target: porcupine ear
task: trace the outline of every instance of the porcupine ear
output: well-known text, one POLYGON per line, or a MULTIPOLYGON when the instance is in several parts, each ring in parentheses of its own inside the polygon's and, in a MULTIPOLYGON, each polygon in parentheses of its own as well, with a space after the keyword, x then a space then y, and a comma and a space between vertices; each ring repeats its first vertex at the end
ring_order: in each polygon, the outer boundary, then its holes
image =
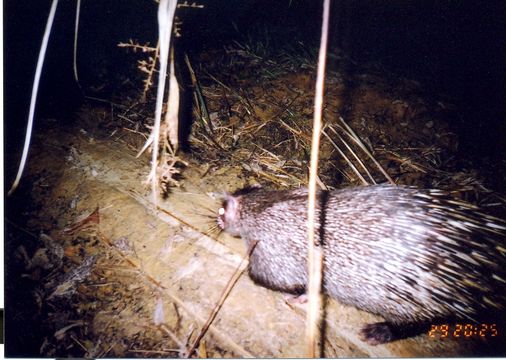
POLYGON ((237 195, 226 194, 225 201, 224 199, 223 207, 225 210, 225 214, 229 216, 231 216, 237 212, 240 195, 235 196, 237 195))

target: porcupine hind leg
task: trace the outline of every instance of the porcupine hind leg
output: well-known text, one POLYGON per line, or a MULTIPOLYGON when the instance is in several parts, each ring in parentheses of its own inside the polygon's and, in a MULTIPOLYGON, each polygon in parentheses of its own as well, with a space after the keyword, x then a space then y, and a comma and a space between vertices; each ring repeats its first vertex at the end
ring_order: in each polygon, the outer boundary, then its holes
POLYGON ((360 331, 359 335, 361 339, 371 345, 375 345, 387 343, 397 340, 413 337, 429 330, 430 329, 430 325, 426 323, 412 323, 399 325, 389 322, 379 322, 365 325, 360 331))

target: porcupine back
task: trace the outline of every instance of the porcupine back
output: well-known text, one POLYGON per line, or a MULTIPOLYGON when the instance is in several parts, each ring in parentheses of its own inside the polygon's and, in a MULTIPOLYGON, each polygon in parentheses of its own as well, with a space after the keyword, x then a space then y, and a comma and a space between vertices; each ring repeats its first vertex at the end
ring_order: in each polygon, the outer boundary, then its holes
MULTIPOLYGON (((399 324, 430 321, 441 318, 459 318, 473 320, 483 311, 505 309, 506 222, 478 212, 476 207, 453 199, 444 192, 436 190, 421 190, 400 186, 378 185, 318 193, 317 219, 316 230, 324 246, 324 271, 323 284, 325 292, 342 302, 382 316, 389 322, 399 324)), ((222 229, 241 236, 248 243, 258 241, 250 259, 249 274, 254 281, 269 288, 294 293, 304 292, 307 281, 307 238, 306 234, 307 190, 270 191, 255 189, 231 194, 224 207, 235 202, 235 207, 223 221, 222 229)))

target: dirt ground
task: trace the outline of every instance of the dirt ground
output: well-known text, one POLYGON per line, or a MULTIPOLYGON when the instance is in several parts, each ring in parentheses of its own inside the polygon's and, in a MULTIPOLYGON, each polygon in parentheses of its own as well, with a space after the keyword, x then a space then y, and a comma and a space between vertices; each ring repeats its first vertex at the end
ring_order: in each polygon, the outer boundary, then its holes
MULTIPOLYGON (((30 331, 37 356, 60 357, 181 357, 196 338, 221 296, 229 280, 242 263, 246 250, 241 240, 211 231, 219 204, 219 194, 259 182, 275 187, 295 187, 306 182, 307 148, 314 74, 310 70, 297 73, 282 73, 253 85, 250 79, 225 82, 227 86, 205 81, 203 87, 214 124, 214 136, 222 147, 221 152, 206 142, 195 122, 192 155, 181 155, 187 163, 178 179, 180 187, 172 187, 154 208, 148 187, 143 183, 149 171, 149 153, 135 158, 147 131, 109 122, 109 109, 105 106, 88 103, 76 115, 75 125, 63 126, 59 120, 45 119, 32 144, 28 171, 19 190, 8 202, 7 223, 7 303, 23 309, 13 321, 12 350, 20 351, 14 336, 30 331), (254 101, 253 105, 243 102, 246 98, 254 101), (255 109, 253 117, 247 106, 255 109)), ((376 75, 364 74, 342 80, 332 77, 328 85, 327 118, 341 113, 366 143, 370 144, 390 175, 399 183, 444 187, 451 182, 460 184, 461 196, 486 203, 501 197, 493 192, 474 190, 484 188, 475 172, 457 173, 452 157, 459 140, 450 129, 451 105, 419 96, 419 84, 400 79, 394 85, 376 75)), ((295 306, 287 302, 284 295, 255 285, 244 272, 232 289, 198 347, 197 357, 306 357, 305 332, 305 305, 295 306)), ((327 357, 384 357, 467 356, 492 352, 490 343, 452 339, 432 339, 426 334, 384 345, 371 346, 359 340, 358 331, 365 324, 382 319, 328 299, 325 308, 323 355, 327 357)), ((346 183, 358 183, 357 177, 339 162, 330 142, 323 142, 321 180, 331 188, 346 183)))

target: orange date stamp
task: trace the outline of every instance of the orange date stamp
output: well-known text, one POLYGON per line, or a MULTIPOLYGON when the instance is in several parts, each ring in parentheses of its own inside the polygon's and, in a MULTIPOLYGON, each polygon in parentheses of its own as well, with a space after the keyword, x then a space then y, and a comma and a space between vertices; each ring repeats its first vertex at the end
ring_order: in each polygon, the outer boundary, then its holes
POLYGON ((428 336, 431 338, 443 339, 448 338, 489 338, 498 336, 498 331, 497 324, 490 323, 472 324, 458 324, 440 324, 438 325, 432 324, 428 336))

